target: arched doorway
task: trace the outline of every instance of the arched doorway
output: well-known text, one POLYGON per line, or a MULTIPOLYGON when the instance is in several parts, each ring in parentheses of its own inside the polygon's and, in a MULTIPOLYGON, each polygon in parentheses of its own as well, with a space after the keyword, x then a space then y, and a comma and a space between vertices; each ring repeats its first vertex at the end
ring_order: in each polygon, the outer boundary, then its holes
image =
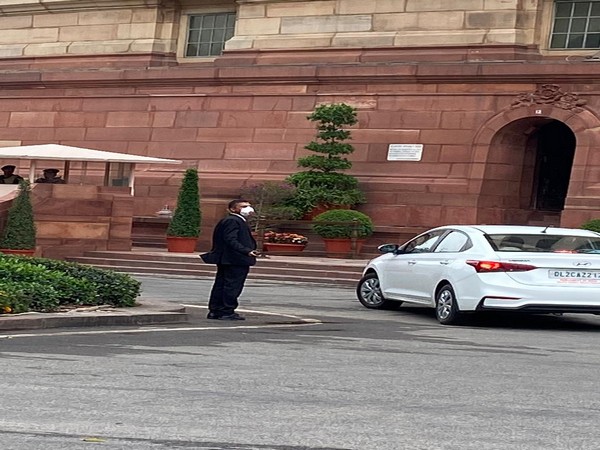
POLYGON ((536 210, 545 211, 563 211, 570 179, 576 143, 575 135, 566 125, 561 122, 554 120, 549 123, 540 127, 536 133, 535 139, 537 143, 536 160, 536 167, 534 179, 534 188, 532 205, 536 210))
POLYGON ((498 130, 491 140, 483 177, 478 205, 480 223, 560 225, 560 212, 564 209, 575 153, 576 141, 573 131, 561 121, 547 117, 525 117, 509 123, 498 130))

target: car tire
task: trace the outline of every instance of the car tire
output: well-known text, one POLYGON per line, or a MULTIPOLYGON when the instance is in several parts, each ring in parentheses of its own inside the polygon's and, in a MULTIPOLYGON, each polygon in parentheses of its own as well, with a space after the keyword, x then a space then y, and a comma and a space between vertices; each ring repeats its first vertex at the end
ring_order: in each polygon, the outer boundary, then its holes
POLYGON ((358 299, 363 306, 370 309, 396 309, 403 303, 399 301, 386 300, 382 294, 378 277, 376 273, 371 272, 362 277, 358 284, 356 292, 358 299))
POLYGON ((436 294, 435 305, 436 317, 441 324, 446 325, 455 325, 460 323, 463 317, 458 307, 456 296, 451 284, 445 284, 440 288, 436 294))

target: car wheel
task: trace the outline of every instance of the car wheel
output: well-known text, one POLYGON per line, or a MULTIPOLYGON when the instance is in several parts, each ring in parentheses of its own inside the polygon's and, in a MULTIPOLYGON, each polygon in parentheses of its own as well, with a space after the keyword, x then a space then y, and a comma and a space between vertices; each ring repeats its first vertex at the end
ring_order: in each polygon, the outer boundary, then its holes
POLYGON ((441 324, 448 325, 457 324, 462 320, 462 315, 458 307, 456 296, 452 287, 449 283, 440 288, 436 295, 436 302, 435 306, 436 310, 436 317, 441 324))
POLYGON ((396 309, 401 305, 400 301, 385 300, 381 291, 379 279, 375 273, 367 273, 359 282, 357 288, 357 297, 361 304, 367 308, 372 309, 396 309))

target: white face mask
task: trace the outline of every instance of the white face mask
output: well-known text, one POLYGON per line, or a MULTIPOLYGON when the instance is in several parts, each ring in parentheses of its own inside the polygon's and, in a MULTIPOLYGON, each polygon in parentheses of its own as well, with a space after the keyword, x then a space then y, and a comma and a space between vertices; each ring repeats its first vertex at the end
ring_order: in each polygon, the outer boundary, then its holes
POLYGON ((246 206, 246 207, 241 208, 240 213, 242 216, 246 217, 254 213, 255 212, 254 208, 250 206, 246 206))

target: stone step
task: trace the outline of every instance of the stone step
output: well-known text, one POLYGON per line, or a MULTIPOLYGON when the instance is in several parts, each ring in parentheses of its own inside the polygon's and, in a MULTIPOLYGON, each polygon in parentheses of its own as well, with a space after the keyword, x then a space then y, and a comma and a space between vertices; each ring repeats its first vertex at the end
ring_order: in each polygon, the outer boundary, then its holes
POLYGON ((132 246, 139 247, 144 247, 148 248, 149 247, 153 248, 166 249, 166 242, 164 238, 160 239, 155 238, 151 237, 132 237, 132 246))
MULTIPOLYGON (((216 270, 215 266, 204 264, 199 258, 197 253, 192 254, 172 253, 150 249, 144 251, 98 251, 88 252, 82 257, 71 258, 68 260, 103 268, 133 274, 149 274, 169 276, 213 277, 216 270)), ((259 258, 256 265, 251 269, 249 278, 254 279, 279 281, 321 283, 343 285, 356 285, 360 277, 367 260, 352 260, 325 258, 273 256, 268 258, 259 258)))
MULTIPOLYGON (((349 274, 346 278, 344 274, 336 273, 334 277, 326 276, 322 274, 318 276, 311 276, 300 273, 296 270, 284 273, 260 272, 256 268, 252 268, 248 277, 250 279, 257 280, 274 281, 296 283, 317 283, 331 285, 338 285, 355 286, 360 277, 360 274, 349 274)), ((212 278, 214 275, 214 270, 178 269, 167 267, 156 267, 130 266, 118 264, 102 263, 89 264, 96 267, 134 275, 152 275, 178 277, 208 277, 212 278)))
MULTIPOLYGON (((151 260, 117 259, 84 256, 71 259, 74 261, 85 264, 97 266, 104 265, 131 267, 142 267, 147 270, 154 269, 167 269, 173 271, 179 270, 191 272, 198 272, 204 274, 212 275, 216 270, 215 266, 202 263, 199 258, 195 261, 182 262, 165 260, 161 261, 151 260)), ((313 277, 318 278, 329 277, 349 277, 360 275, 362 269, 353 267, 314 267, 297 265, 293 269, 294 274, 303 276, 307 278, 313 277)), ((263 264, 262 261, 252 268, 253 273, 268 274, 279 274, 284 275, 290 272, 291 268, 289 264, 279 265, 271 264, 263 264)))
MULTIPOLYGON (((310 257, 294 257, 286 256, 272 255, 266 258, 257 258, 257 266, 269 266, 291 268, 308 268, 313 267, 333 269, 337 271, 346 269, 358 272, 361 272, 367 261, 366 259, 345 259, 310 257)), ((86 252, 82 258, 101 258, 109 260, 122 260, 159 262, 184 263, 204 265, 198 255, 198 253, 171 253, 164 251, 153 251, 153 249, 147 249, 150 251, 94 251, 86 252)))

